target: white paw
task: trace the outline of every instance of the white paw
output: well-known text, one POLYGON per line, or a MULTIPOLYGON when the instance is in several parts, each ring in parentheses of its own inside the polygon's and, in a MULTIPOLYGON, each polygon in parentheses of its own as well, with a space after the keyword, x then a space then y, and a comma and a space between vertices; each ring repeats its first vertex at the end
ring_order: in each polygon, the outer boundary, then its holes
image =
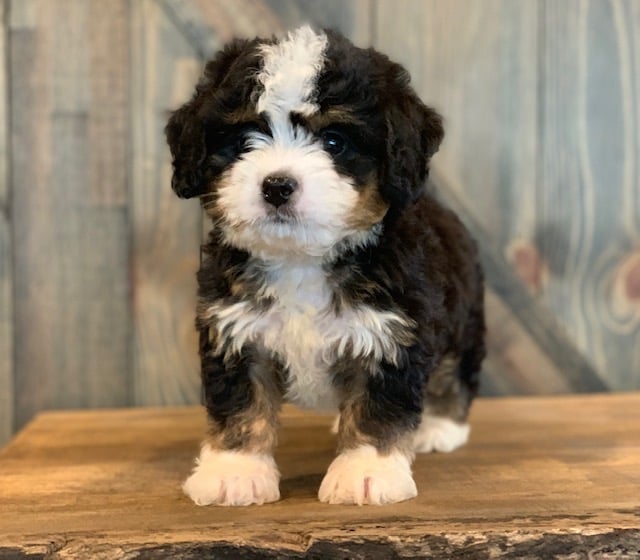
POLYGON ((385 456, 380 455, 372 445, 364 445, 352 450, 345 451, 336 457, 330 466, 321 484, 318 495, 320 501, 332 504, 368 504, 377 505, 403 501, 417 496, 417 489, 412 476, 409 459, 398 451, 385 456))
POLYGON ((425 414, 419 427, 414 436, 415 452, 450 452, 463 445, 467 442, 470 430, 470 425, 457 423, 447 418, 427 415, 425 414))
POLYGON ((206 443, 202 448, 200 456, 196 461, 196 466, 183 485, 183 491, 198 505, 244 506, 254 504, 262 504, 276 501, 280 498, 279 487, 279 474, 274 459, 269 455, 227 451, 215 451, 206 443))

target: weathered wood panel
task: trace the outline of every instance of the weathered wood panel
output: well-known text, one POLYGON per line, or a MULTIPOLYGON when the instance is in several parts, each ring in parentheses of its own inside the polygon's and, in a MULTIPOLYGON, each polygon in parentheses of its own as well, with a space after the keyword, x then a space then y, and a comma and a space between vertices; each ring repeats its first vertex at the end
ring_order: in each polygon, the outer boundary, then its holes
POLYGON ((552 308, 575 342, 593 361, 613 389, 632 389, 640 384, 640 217, 640 35, 640 4, 634 0, 614 1, 575 0, 562 2, 543 2, 545 39, 542 62, 541 92, 544 102, 542 115, 540 188, 537 195, 538 217, 533 240, 549 273, 543 294, 544 301, 552 308))
POLYGON ((129 100, 130 73, 129 68, 130 37, 129 20, 129 0, 90 0, 87 10, 88 66, 89 92, 92 110, 88 113, 88 139, 91 150, 89 157, 89 200, 93 206, 125 208, 129 200, 128 180, 130 135, 129 100))
POLYGON ((491 239, 480 219, 457 195, 462 189, 453 185, 438 172, 432 172, 431 179, 438 195, 466 224, 477 242, 486 282, 485 300, 488 356, 483 368, 484 374, 480 390, 485 394, 546 394, 605 390, 606 386, 589 362, 578 350, 562 329, 551 312, 532 297, 503 256, 492 247, 491 239))
POLYGON ((331 28, 340 30, 359 44, 369 44, 371 40, 371 17, 370 0, 354 0, 350 2, 339 0, 324 0, 320 2, 312 0, 235 0, 231 2, 227 0, 161 0, 177 25, 192 41, 205 58, 211 55, 222 44, 236 36, 247 37, 261 36, 268 37, 277 33, 293 29, 306 22, 320 28, 331 28))
POLYGON ((44 271, 53 270, 57 252, 50 226, 51 218, 47 179, 51 167, 50 148, 50 85, 46 75, 50 36, 42 32, 37 40, 37 4, 33 1, 18 3, 12 1, 10 28, 11 50, 10 62, 12 171, 13 199, 13 221, 15 261, 15 320, 16 342, 20 333, 29 333, 27 340, 23 339, 15 346, 16 388, 15 405, 17 422, 24 422, 36 411, 44 407, 48 399, 48 385, 55 382, 52 366, 54 349, 52 343, 55 320, 53 316, 47 326, 40 316, 46 303, 48 316, 52 316, 53 294, 53 282, 49 281, 44 271), (41 285, 37 287, 35 278, 29 283, 35 253, 40 268, 41 285), (24 371, 27 364, 31 371, 24 371), (14 68, 19 68, 21 72, 14 72, 14 68))
POLYGON ((285 409, 281 441, 275 457, 282 475, 280 503, 242 508, 198 507, 182 494, 178 485, 190 468, 206 423, 203 411, 195 408, 49 413, 40 416, 0 454, 0 547, 12 547, 4 557, 21 558, 28 553, 67 558, 185 558, 389 559, 410 558, 637 558, 640 553, 637 500, 640 493, 640 394, 538 398, 480 399, 471 410, 471 443, 453 453, 418 455, 413 469, 420 496, 407 502, 385 506, 343 507, 318 503, 317 488, 334 455, 335 436, 329 433, 331 418, 285 409))
POLYGON ((446 135, 441 149, 433 163, 459 192, 455 193, 479 218, 486 228, 494 249, 501 250, 513 236, 532 232, 536 218, 533 212, 536 188, 538 94, 538 8, 536 2, 514 2, 510 0, 485 0, 478 2, 463 0, 405 0, 401 4, 379 0, 373 2, 376 12, 375 45, 406 66, 412 75, 414 86, 423 99, 444 114, 446 135))
POLYGON ((131 200, 132 262, 134 285, 134 395, 136 404, 156 404, 197 402, 199 393, 199 371, 196 334, 194 326, 196 289, 195 274, 198 267, 201 232, 201 218, 197 200, 181 201, 172 193, 170 160, 163 131, 170 112, 190 97, 200 71, 200 63, 193 47, 177 29, 160 3, 152 0, 141 0, 131 4, 132 30, 131 89, 132 143, 132 196, 131 200))
MULTIPOLYGON (((121 405, 129 402, 127 376, 129 364, 128 272, 126 192, 125 175, 104 170, 109 166, 126 167, 126 151, 112 146, 124 144, 126 80, 111 78, 126 70, 126 59, 117 58, 127 51, 126 44, 114 48, 97 33, 89 20, 100 12, 100 1, 68 0, 56 2, 31 0, 12 3, 10 76, 11 82, 13 212, 14 250, 16 257, 15 278, 16 400, 16 421, 19 426, 41 408, 121 405), (105 109, 105 86, 109 91, 109 109, 105 109), (102 68, 93 65, 109 60, 102 68), (114 195, 105 196, 105 188, 114 195)), ((125 0, 109 3, 108 24, 118 41, 126 40, 125 0)))
POLYGON ((7 89, 8 91, 7 52, 7 0, 0 0, 0 446, 4 443, 12 433, 14 397, 13 382, 13 285, 12 246, 10 224, 10 199, 8 135, 9 131, 7 89))
MULTIPOLYGON (((372 19, 371 0, 352 0, 348 3, 341 0, 324 0, 320 2, 313 0, 265 0, 264 3, 277 15, 283 29, 292 29, 304 22, 308 22, 319 28, 327 28, 339 30, 357 44, 363 46, 369 46, 372 42, 372 19)), ((202 2, 207 0, 198 0, 202 2)))
POLYGON ((443 199, 463 218, 479 242, 488 285, 486 302, 489 332, 484 391, 492 394, 567 392, 573 390, 603 389, 603 385, 588 365, 559 333, 550 314, 537 307, 508 268, 502 254, 508 240, 534 230, 536 217, 531 208, 535 199, 537 152, 538 9, 534 2, 516 3, 505 0, 471 3, 462 0, 446 1, 420 1, 403 2, 403 9, 384 1, 374 3, 376 27, 375 45, 406 65, 412 75, 414 86, 424 100, 439 109, 445 119, 446 136, 441 151, 434 157, 434 182, 443 199))
MULTIPOLYGON (((554 315, 580 352, 591 362, 605 385, 617 390, 638 387, 640 375, 640 169, 636 163, 640 158, 640 41, 637 31, 640 7, 636 1, 511 2, 500 0, 479 3, 431 1, 404 2, 401 12, 385 1, 376 2, 376 45, 408 64, 419 92, 446 116, 447 139, 433 163, 482 225, 493 253, 506 253, 533 296, 554 315)), ((572 388, 603 386, 596 377, 592 383, 575 379, 568 384, 572 388)), ((500 294, 508 303, 510 294, 500 294)), ((542 379, 536 390, 544 390, 542 379)))

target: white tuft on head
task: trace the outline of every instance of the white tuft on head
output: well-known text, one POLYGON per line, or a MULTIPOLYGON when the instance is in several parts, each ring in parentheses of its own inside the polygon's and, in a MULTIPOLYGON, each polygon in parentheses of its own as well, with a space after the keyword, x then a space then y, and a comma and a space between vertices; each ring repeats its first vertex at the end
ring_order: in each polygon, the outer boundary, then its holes
POLYGON ((246 151, 226 172, 219 184, 216 212, 222 214, 220 226, 226 241, 236 247, 248 250, 254 255, 267 260, 297 257, 332 258, 338 248, 363 246, 375 240, 377 232, 364 229, 351 219, 361 200, 352 178, 338 172, 332 158, 324 149, 321 140, 303 127, 292 123, 292 114, 311 115, 319 110, 315 97, 318 77, 324 68, 328 38, 325 33, 315 31, 305 25, 277 42, 260 46, 263 64, 257 76, 260 91, 256 104, 256 112, 265 117, 271 133, 253 132, 247 138, 246 151), (291 177, 298 186, 285 208, 274 209, 266 203, 261 191, 264 178, 275 174, 291 177))
POLYGON ((312 99, 315 82, 324 62, 323 56, 328 40, 324 33, 317 33, 308 26, 304 26, 292 32, 285 38, 274 44, 262 45, 261 50, 263 57, 263 68, 257 77, 264 89, 257 102, 257 113, 266 112, 275 122, 281 117, 288 119, 289 112, 294 111, 308 115, 318 110, 312 99))

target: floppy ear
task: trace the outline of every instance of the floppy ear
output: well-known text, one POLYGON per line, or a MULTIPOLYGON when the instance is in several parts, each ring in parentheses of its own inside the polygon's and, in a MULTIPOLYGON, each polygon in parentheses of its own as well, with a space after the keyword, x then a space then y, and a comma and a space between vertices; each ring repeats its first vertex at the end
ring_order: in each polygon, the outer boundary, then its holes
POLYGON ((444 136, 441 117, 436 111, 424 105, 408 84, 409 78, 405 70, 400 68, 396 76, 396 85, 400 87, 400 93, 393 98, 385 115, 386 125, 386 163, 381 191, 383 196, 392 207, 398 210, 414 202, 422 195, 428 171, 428 164, 431 157, 437 151, 444 136))
POLYGON ((188 198, 205 194, 211 179, 207 164, 207 151, 205 131, 205 118, 203 106, 207 100, 213 101, 218 90, 223 84, 225 78, 234 62, 251 41, 245 40, 235 40, 218 53, 213 60, 207 63, 203 76, 197 86, 193 98, 172 114, 165 128, 166 137, 172 156, 173 175, 172 180, 172 188, 179 197, 188 198))

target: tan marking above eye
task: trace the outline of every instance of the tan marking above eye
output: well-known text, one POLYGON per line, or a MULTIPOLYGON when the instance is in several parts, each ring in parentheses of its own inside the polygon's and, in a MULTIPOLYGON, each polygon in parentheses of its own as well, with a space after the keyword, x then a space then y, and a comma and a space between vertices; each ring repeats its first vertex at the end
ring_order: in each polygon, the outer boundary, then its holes
POLYGON ((321 112, 317 112, 308 116, 296 115, 293 117, 313 132, 317 132, 333 125, 343 125, 348 124, 356 126, 360 126, 364 124, 354 113, 345 107, 335 106, 321 112))

